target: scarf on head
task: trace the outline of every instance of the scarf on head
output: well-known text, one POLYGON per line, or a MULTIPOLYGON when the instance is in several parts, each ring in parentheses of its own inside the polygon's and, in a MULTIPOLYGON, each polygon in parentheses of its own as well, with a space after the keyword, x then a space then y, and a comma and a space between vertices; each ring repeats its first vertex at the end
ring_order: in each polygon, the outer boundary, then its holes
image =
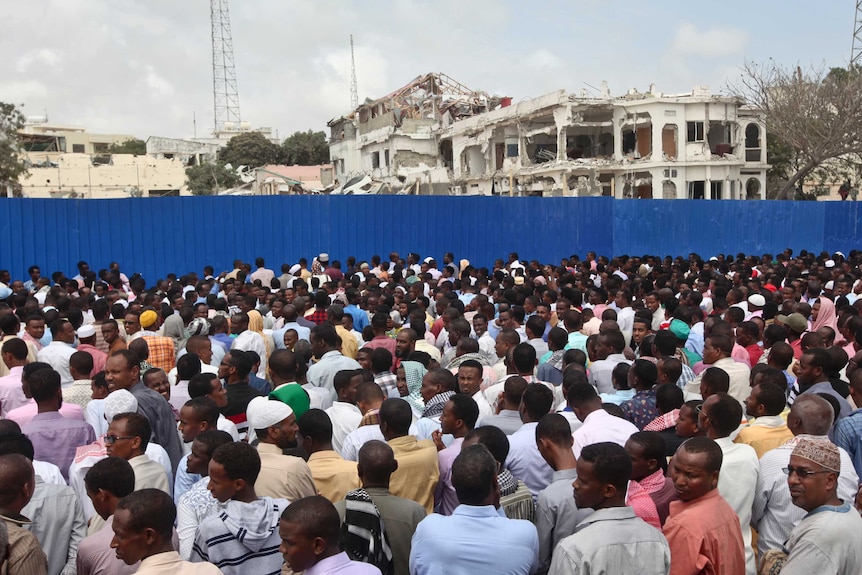
POLYGON ((425 407, 423 399, 420 392, 421 391, 422 379, 427 372, 425 368, 421 363, 412 361, 403 361, 400 366, 404 369, 408 392, 407 396, 401 397, 410 404, 414 411, 418 414, 423 413, 425 407))
POLYGON ((377 567, 383 575, 392 575, 394 571, 392 559, 392 554, 384 523, 376 506, 369 495, 364 489, 360 488, 347 493, 345 497, 345 515, 341 530, 340 538, 343 547, 348 556, 353 560, 368 563, 377 567))
POLYGON ((562 372, 563 366, 563 357, 566 350, 559 350, 552 352, 552 354, 546 363, 547 363, 556 369, 562 372))
POLYGON ((445 404, 451 397, 455 395, 455 392, 451 391, 445 391, 447 392, 442 392, 436 395, 428 402, 422 415, 423 418, 429 418, 436 417, 441 415, 445 404))
POLYGON ((456 369, 464 362, 468 360, 474 360, 479 362, 483 366, 489 366, 487 358, 483 354, 479 353, 467 353, 460 356, 453 358, 451 362, 448 364, 447 369, 456 369))

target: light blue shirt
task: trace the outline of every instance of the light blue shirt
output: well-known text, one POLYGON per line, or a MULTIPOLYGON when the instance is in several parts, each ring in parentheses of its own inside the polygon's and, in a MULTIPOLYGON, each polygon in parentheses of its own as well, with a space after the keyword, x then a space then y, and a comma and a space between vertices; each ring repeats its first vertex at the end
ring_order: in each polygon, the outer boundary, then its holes
POLYGON ((614 393, 603 393, 599 395, 603 403, 610 403, 618 405, 633 398, 635 394, 635 389, 630 389, 628 390, 618 390, 614 393))
POLYGON ((530 490, 535 503, 539 493, 551 483, 554 471, 541 455, 536 444, 536 432, 537 422, 530 422, 522 425, 516 432, 509 436, 510 451, 504 467, 509 470, 515 478, 522 480, 530 490))
POLYGON ((410 575, 531 575, 537 568, 539 546, 536 528, 530 521, 509 519, 492 506, 471 506, 462 504, 457 507, 451 516, 432 514, 420 522, 412 539, 409 567, 410 575))
POLYGON ((285 323, 283 327, 277 330, 273 331, 272 336, 275 345, 277 349, 285 349, 284 338, 284 334, 291 328, 297 332, 297 337, 301 340, 310 341, 310 329, 295 322, 288 322, 290 323, 285 323))
POLYGON ((331 394, 334 402, 337 398, 334 388, 334 378, 337 372, 344 370, 356 370, 362 368, 355 360, 345 356, 336 350, 325 353, 318 362, 314 364, 308 369, 307 376, 308 383, 314 386, 327 389, 331 394))
POLYGON ((197 482, 201 480, 201 475, 190 473, 187 470, 187 461, 189 456, 186 455, 181 458, 176 471, 176 475, 174 483, 174 499, 175 503, 179 502, 180 497, 194 486, 197 482))

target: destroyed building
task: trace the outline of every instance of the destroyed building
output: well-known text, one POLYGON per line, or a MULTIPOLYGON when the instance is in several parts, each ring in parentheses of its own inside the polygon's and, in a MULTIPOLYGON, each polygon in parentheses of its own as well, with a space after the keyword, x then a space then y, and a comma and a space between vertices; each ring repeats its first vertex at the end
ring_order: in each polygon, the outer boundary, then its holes
POLYGON ((479 195, 609 196, 619 198, 759 199, 764 197, 767 165, 764 124, 755 111, 747 108, 736 98, 714 95, 704 86, 683 94, 661 94, 652 87, 644 94, 632 89, 624 96, 612 97, 604 82, 600 96, 574 95, 561 91, 511 104, 511 100, 470 91, 441 74, 429 74, 378 100, 366 102, 349 115, 331 121, 330 155, 340 181, 363 175, 391 184, 392 188, 416 190, 420 193, 479 195))

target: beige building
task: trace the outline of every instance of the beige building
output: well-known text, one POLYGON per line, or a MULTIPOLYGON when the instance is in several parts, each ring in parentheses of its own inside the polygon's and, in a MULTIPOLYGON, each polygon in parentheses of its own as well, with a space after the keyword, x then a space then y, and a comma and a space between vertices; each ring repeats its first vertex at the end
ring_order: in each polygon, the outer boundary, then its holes
POLYGON ((128 134, 96 134, 87 132, 84 127, 50 124, 40 119, 34 122, 28 122, 19 133, 20 141, 27 155, 29 175, 19 177, 22 196, 36 198, 69 198, 102 199, 136 197, 188 195, 184 164, 179 160, 130 155, 106 155, 111 144, 120 144, 136 137, 128 134))

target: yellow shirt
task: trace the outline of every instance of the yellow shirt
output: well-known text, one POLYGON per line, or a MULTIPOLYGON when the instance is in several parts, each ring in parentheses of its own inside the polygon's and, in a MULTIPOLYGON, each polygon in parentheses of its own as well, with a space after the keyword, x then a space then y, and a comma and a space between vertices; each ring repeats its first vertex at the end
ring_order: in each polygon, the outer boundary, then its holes
POLYGON ((335 503, 343 500, 348 492, 361 487, 356 462, 345 460, 333 450, 312 453, 307 463, 311 471, 314 483, 320 495, 335 503))
POLYGON ((394 453, 399 468, 390 476, 390 494, 418 502, 425 507, 427 513, 433 513, 434 501, 434 492, 439 479, 439 471, 437 450, 433 440, 418 440, 411 435, 390 439, 388 443, 394 453))
POLYGON ((265 443, 259 443, 257 448, 261 461, 261 470, 255 485, 256 495, 287 499, 290 503, 302 498, 317 494, 309 467, 302 458, 284 455, 281 449, 273 444, 265 443))
POLYGON ((344 356, 352 359, 356 358, 358 348, 358 344, 355 337, 347 330, 340 325, 336 325, 335 328, 338 336, 341 338, 342 342, 341 351, 344 356))
POLYGON ((748 444, 756 451, 758 459, 760 458, 767 452, 780 446, 793 437, 786 424, 780 416, 766 416, 755 419, 748 426, 741 429, 734 442, 748 444))

